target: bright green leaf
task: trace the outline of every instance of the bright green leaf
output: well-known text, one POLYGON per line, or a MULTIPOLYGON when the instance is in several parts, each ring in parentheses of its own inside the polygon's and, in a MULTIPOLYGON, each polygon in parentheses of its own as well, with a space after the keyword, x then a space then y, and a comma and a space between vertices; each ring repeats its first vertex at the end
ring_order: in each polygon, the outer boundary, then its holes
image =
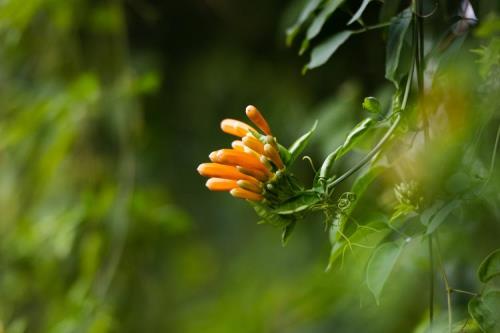
POLYGON ((285 165, 289 166, 292 164, 303 151, 306 147, 309 141, 311 136, 315 130, 317 126, 317 122, 316 120, 312 128, 293 143, 288 150, 290 154, 290 157, 285 165))
POLYGON ((407 8, 391 20, 391 24, 388 31, 388 40, 386 48, 386 60, 385 77, 394 83, 397 87, 399 83, 396 77, 396 73, 400 62, 400 57, 405 35, 410 25, 412 18, 411 8, 407 8))
POLYGON ((341 146, 336 149, 336 150, 329 154, 322 164, 319 175, 320 179, 325 179, 330 177, 332 169, 333 169, 334 163, 340 150, 341 150, 342 146, 341 146))
POLYGON ((372 0, 363 0, 362 4, 361 5, 351 19, 347 24, 348 25, 349 25, 355 22, 360 18, 367 6, 372 0))
POLYGON ((366 97, 364 100, 362 105, 363 109, 371 113, 377 114, 381 112, 381 106, 379 101, 374 97, 366 97))
POLYGON ((355 145, 367 132, 372 126, 376 122, 371 118, 366 118, 356 125, 350 132, 347 136, 343 144, 341 149, 337 155, 337 159, 341 157, 351 150, 355 145))
POLYGON ((500 249, 497 249, 488 255, 481 264, 478 271, 478 276, 480 281, 484 283, 488 282, 490 280, 494 277, 500 275, 500 249))
POLYGON ((402 246, 394 242, 388 242, 382 244, 376 248, 368 262, 366 272, 366 280, 368 288, 373 294, 378 304, 382 290, 389 276, 395 265, 398 258, 402 251, 402 246))
POLYGON ((306 70, 316 68, 326 63, 328 60, 343 43, 352 35, 353 31, 343 31, 336 34, 317 46, 312 50, 310 60, 308 64, 304 68, 303 72, 308 71, 306 70))
POLYGON ((496 290, 495 291, 491 291, 481 296, 477 296, 471 299, 468 305, 469 313, 473 319, 477 322, 483 332, 490 333, 495 333, 500 332, 500 291, 496 290))

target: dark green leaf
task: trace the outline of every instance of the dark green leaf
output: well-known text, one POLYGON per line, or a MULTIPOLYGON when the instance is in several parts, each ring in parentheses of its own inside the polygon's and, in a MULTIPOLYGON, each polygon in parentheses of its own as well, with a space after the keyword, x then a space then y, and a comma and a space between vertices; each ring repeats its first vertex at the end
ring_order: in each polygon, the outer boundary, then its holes
POLYGON ((363 0, 362 4, 361 5, 351 19, 347 24, 348 25, 352 24, 360 18, 367 6, 372 0, 363 0))
POLYGON ((400 60, 401 51, 403 46, 404 38, 412 19, 412 15, 411 8, 407 8, 394 18, 391 20, 391 24, 388 31, 388 40, 386 48, 386 62, 385 77, 392 82, 398 87, 399 84, 396 74, 400 60))
POLYGON ((468 305, 468 309, 471 316, 478 324, 483 332, 490 333, 496 333, 500 332, 500 291, 496 290, 488 292, 484 295, 475 297, 471 299, 468 305))
MULTIPOLYGON (((480 281, 484 283, 488 282, 490 280, 494 277, 500 275, 500 249, 497 249, 488 255, 481 264, 478 271, 478 276, 480 281)), ((500 307, 499 310, 500 312, 500 307)))
POLYGON ((290 157, 286 165, 289 166, 292 164, 303 151, 306 147, 309 141, 311 136, 315 130, 317 126, 317 122, 316 120, 312 128, 293 143, 288 150, 290 154, 290 157))
POLYGON ((297 221, 292 221, 292 222, 283 228, 282 237, 282 246, 284 246, 287 244, 288 240, 292 233, 295 228, 296 222, 297 221))
POLYGON ((380 19, 379 17, 380 22, 385 22, 391 19, 397 13, 399 6, 402 2, 399 0, 384 0, 383 3, 382 7, 380 11, 380 19))
POLYGON ((287 29, 287 35, 286 42, 289 47, 292 44, 294 39, 301 29, 302 26, 307 19, 311 17, 314 11, 319 7, 323 0, 311 0, 306 2, 307 3, 300 14, 298 20, 294 24, 294 25, 287 29))
POLYGON ((306 35, 306 39, 310 40, 318 35, 326 21, 334 12, 345 0, 328 0, 323 9, 313 21, 308 30, 306 35))
POLYGON ((381 106, 379 101, 374 97, 366 97, 364 100, 362 105, 363 109, 371 113, 377 114, 380 113, 381 109, 381 106))
POLYGON ((427 234, 430 234, 436 230, 445 220, 452 211, 457 208, 461 204, 460 200, 453 200, 442 207, 431 219, 427 228, 427 234))
POLYGON ((402 251, 403 246, 393 242, 388 242, 382 244, 376 248, 368 262, 366 272, 366 280, 368 288, 373 294, 378 304, 382 290, 390 274, 393 269, 398 258, 402 251))
POLYGON ((272 212, 276 214, 283 215, 289 215, 297 213, 306 210, 319 201, 320 199, 317 193, 313 192, 305 192, 300 195, 289 200, 273 210, 272 212))
POLYGON ((328 60, 343 43, 352 35, 353 31, 343 31, 334 35, 314 48, 311 53, 311 57, 309 63, 305 66, 303 72, 305 73, 309 69, 316 68, 326 63, 328 60))
POLYGON ((374 120, 370 118, 366 118, 355 126, 347 136, 343 144, 341 149, 337 155, 337 159, 341 157, 351 150, 355 145, 372 126, 374 124, 374 120))

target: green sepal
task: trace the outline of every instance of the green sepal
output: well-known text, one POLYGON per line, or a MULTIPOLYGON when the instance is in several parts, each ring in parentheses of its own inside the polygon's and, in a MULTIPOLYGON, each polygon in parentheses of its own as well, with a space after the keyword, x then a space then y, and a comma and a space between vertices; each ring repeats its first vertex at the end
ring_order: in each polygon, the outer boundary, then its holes
POLYGON ((303 151, 306 147, 309 142, 310 138, 315 130, 317 126, 318 121, 315 121, 314 125, 313 126, 308 132, 304 134, 293 143, 288 150, 290 154, 290 157, 286 164, 287 167, 292 165, 297 158, 303 151))

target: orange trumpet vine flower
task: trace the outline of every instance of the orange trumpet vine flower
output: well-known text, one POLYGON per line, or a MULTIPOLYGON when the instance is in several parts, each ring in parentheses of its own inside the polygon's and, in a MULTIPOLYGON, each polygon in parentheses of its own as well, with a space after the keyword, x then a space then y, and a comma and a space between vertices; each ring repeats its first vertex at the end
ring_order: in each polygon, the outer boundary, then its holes
POLYGON ((248 117, 264 134, 260 134, 251 126, 243 122, 232 119, 224 119, 221 123, 221 131, 242 138, 231 143, 232 149, 223 149, 212 152, 209 156, 212 163, 199 164, 198 171, 201 175, 210 178, 206 183, 207 188, 212 191, 229 191, 232 196, 253 201, 262 201, 266 196, 266 185, 277 177, 276 172, 285 168, 281 158, 275 138, 271 136, 271 131, 267 122, 260 112, 253 106, 248 106, 245 111, 248 117))
POLYGON ((246 114, 249 119, 260 129, 266 134, 268 135, 272 135, 271 132, 270 128, 267 122, 257 108, 251 105, 248 105, 246 109, 246 114))

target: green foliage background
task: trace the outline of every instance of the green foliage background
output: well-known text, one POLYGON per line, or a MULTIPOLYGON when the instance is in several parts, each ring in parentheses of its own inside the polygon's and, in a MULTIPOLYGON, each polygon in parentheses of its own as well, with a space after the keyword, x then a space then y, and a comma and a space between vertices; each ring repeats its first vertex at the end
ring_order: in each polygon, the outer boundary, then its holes
MULTIPOLYGON (((378 30, 354 37, 339 49, 331 62, 302 76, 300 72, 307 60, 286 47, 284 31, 293 23, 305 1, 163 1, 5 0, 0 3, 0 332, 402 332, 424 332, 427 313, 427 261, 424 243, 412 242, 401 255, 377 306, 364 281, 364 266, 371 249, 348 251, 340 268, 325 274, 330 247, 319 216, 298 225, 286 248, 281 247, 279 229, 256 225, 257 217, 245 202, 207 191, 195 170, 211 151, 228 145, 231 139, 219 131, 219 121, 226 117, 243 119, 245 105, 255 104, 264 112, 280 142, 287 144, 319 119, 318 131, 306 152, 319 166, 323 158, 342 142, 351 127, 368 114, 360 107, 364 96, 377 96, 384 107, 390 104, 390 83, 384 79, 385 39, 378 30)), ((454 287, 478 291, 481 286, 475 271, 485 256, 500 245, 500 169, 495 167, 483 196, 464 207, 442 225, 442 253, 454 287)), ((483 76, 489 79, 485 89, 498 89, 499 55, 500 44, 485 27, 467 41, 457 61, 449 62, 459 94, 477 90, 483 76)), ((451 151, 467 142, 476 142, 477 152, 467 163, 485 177, 492 154, 499 117, 498 101, 472 101, 462 134, 443 143, 451 151), (474 121, 490 117, 478 136, 474 121)), ((389 215, 394 205, 393 182, 381 180, 372 185, 356 210, 356 219, 377 221, 379 213, 389 215)), ((468 178, 451 167, 435 168, 443 161, 433 155, 425 173, 441 176, 442 183, 428 182, 426 192, 466 186, 468 178)), ((473 1, 480 22, 499 9, 492 1, 473 1)), ((466 318, 468 295, 454 295, 457 322, 466 318)), ((445 323, 445 293, 437 280, 437 321, 445 323)), ((307 184, 313 177, 307 162, 298 160, 295 172, 307 184)), ((322 32, 326 36, 339 29, 338 20, 329 21, 322 32)), ((378 17, 379 3, 368 4, 365 17, 378 17)), ((345 168, 362 155, 353 152, 338 168, 345 168)), ((349 17, 346 12, 340 12, 339 21, 349 17)), ((371 141, 357 147, 364 152, 371 141)), ((353 1, 353 10, 362 1, 353 1)))

